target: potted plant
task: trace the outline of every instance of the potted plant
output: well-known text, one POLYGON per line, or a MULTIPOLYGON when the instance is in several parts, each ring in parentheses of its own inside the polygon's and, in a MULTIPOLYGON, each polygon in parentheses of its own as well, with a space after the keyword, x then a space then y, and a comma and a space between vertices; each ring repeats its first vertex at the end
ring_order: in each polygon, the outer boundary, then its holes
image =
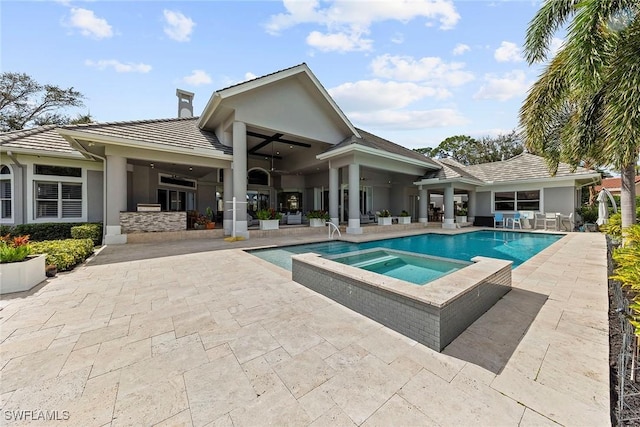
POLYGON ((321 227, 325 226, 325 222, 329 220, 329 215, 327 212, 320 210, 315 210, 310 212, 306 215, 310 222, 310 227, 321 227))
POLYGON ((398 218, 398 224, 410 224, 411 222, 411 217, 407 211, 403 209, 398 218))
POLYGON ((468 212, 466 208, 459 208, 456 214, 456 222, 459 223, 466 223, 467 221, 467 214, 468 212))
POLYGON ((2 278, 0 281, 0 294, 25 291, 30 289, 45 279, 45 268, 46 254, 31 255, 31 248, 29 244, 29 236, 22 236, 11 238, 8 235, 0 238, 0 274, 2 278))
POLYGON ((382 209, 384 210, 377 212, 378 221, 378 225, 390 225, 392 224, 392 220, 390 211, 386 209, 382 209))
POLYGON ((275 211, 275 210, 271 208, 269 209, 263 209, 256 212, 256 215, 259 220, 260 226, 260 230, 272 230, 279 229, 279 221, 282 217, 281 213, 275 211))
POLYGON ((207 229, 213 229, 215 228, 214 215, 212 210, 211 207, 207 207, 205 213, 206 211, 205 215, 208 221, 206 222, 205 227, 207 229))

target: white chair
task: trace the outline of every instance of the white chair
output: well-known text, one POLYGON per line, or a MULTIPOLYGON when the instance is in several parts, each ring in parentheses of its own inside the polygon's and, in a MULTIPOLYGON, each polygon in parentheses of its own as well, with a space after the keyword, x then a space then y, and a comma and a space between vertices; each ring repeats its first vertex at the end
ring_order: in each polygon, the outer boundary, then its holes
POLYGON ((514 213, 514 214, 512 218, 508 218, 507 221, 508 223, 510 220, 511 224, 511 228, 514 229, 515 229, 516 223, 520 229, 522 229, 521 214, 518 212, 514 213))
POLYGON ((536 212, 534 215, 534 229, 538 229, 540 228, 545 229, 546 225, 545 224, 545 214, 540 212, 536 212))
POLYGON ((558 222, 557 223, 558 214, 556 213, 545 213, 544 225, 544 229, 547 230, 550 224, 552 229, 557 230, 557 226, 558 222))

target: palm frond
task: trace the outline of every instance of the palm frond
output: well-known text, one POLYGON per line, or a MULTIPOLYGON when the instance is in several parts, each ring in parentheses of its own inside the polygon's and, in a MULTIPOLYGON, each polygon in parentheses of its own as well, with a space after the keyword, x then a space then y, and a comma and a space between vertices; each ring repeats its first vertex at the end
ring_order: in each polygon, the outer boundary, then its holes
POLYGON ((552 37, 567 21, 575 12, 576 6, 581 0, 547 0, 530 22, 527 30, 524 48, 524 55, 529 64, 545 61, 549 53, 552 37))

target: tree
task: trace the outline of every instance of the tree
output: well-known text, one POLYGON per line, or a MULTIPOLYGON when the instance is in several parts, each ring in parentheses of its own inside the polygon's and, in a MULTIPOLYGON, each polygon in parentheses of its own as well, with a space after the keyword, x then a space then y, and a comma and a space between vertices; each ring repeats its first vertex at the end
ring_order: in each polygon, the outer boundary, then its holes
POLYGON ((430 157, 441 158, 450 158, 465 165, 470 165, 505 160, 523 152, 523 144, 518 134, 515 130, 506 135, 500 135, 496 137, 484 137, 479 140, 466 135, 458 135, 446 138, 437 147, 429 148, 421 148, 414 150, 430 157))
POLYGON ((548 0, 539 10, 528 26, 524 51, 529 65, 547 60, 553 35, 568 23, 566 40, 561 48, 548 64, 531 89, 520 110, 520 118, 524 131, 525 146, 531 151, 545 156, 554 174, 560 161, 568 163, 575 167, 585 162, 596 165, 609 166, 621 171, 621 210, 623 227, 628 227, 636 222, 634 175, 640 147, 640 3, 636 0, 548 0))
POLYGON ((72 120, 63 112, 66 107, 82 107, 84 96, 72 88, 63 89, 57 86, 46 84, 40 84, 27 74, 23 73, 4 72, 0 76, 0 91, 2 95, 0 102, 0 131, 7 131, 48 124, 67 124, 72 120))

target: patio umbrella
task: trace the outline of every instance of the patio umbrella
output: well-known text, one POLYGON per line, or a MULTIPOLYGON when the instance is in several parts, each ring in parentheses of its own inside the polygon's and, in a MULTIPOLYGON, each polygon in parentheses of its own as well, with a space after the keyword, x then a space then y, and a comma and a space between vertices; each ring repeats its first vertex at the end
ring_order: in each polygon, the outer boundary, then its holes
POLYGON ((598 195, 597 199, 598 205, 598 215, 597 224, 600 225, 606 224, 608 220, 608 197, 605 191, 603 189, 598 195))

